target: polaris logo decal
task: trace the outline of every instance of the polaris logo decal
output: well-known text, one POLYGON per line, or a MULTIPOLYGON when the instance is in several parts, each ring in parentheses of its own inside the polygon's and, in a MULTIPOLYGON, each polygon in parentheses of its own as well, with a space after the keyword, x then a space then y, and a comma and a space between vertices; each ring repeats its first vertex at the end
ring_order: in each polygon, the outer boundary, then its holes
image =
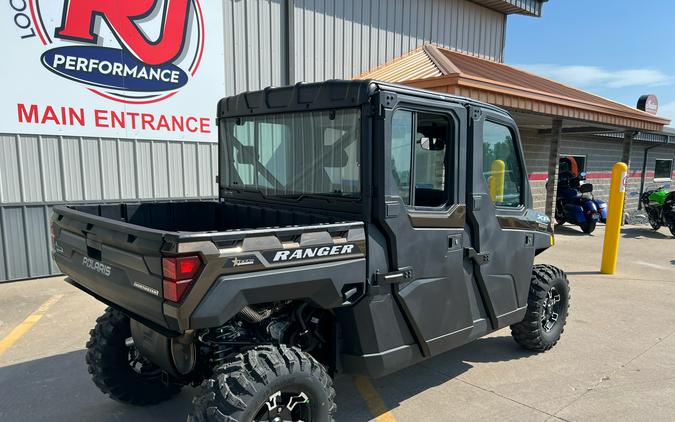
POLYGON ((336 256, 350 255, 360 253, 360 250, 353 244, 344 244, 340 245, 302 248, 276 251, 272 257, 271 262, 286 262, 293 261, 316 258, 322 258, 336 256))
POLYGON ((108 277, 111 273, 111 267, 101 262, 85 256, 82 261, 82 265, 92 270, 100 273, 108 277))

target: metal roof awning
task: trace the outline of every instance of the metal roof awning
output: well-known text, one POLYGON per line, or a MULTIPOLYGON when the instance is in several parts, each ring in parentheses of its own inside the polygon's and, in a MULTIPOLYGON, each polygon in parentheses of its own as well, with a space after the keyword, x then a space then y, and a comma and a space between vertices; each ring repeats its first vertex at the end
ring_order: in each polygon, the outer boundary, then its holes
POLYGON ((356 77, 356 79, 372 79, 405 84, 467 97, 493 104, 515 111, 582 122, 587 126, 596 125, 603 127, 626 128, 660 132, 671 121, 639 110, 507 65, 471 56, 430 44, 426 44, 400 58, 391 61, 377 68, 356 77))
POLYGON ((539 17, 541 16, 542 4, 548 0, 470 0, 473 2, 503 13, 506 14, 520 14, 539 17))

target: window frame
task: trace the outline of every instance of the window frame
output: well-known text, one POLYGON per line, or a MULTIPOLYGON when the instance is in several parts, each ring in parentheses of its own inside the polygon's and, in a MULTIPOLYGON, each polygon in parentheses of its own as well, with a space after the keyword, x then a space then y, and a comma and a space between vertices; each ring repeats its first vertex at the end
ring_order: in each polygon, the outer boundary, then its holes
MULTIPOLYGON (((515 154, 521 171, 519 195, 520 199, 518 206, 511 206, 499 204, 491 201, 497 210, 501 212, 512 213, 522 213, 528 206, 526 195, 528 180, 527 170, 521 143, 519 133, 513 122, 499 117, 493 114, 490 114, 483 120, 481 133, 482 137, 481 142, 481 151, 482 157, 484 157, 485 133, 485 124, 489 122, 495 124, 505 127, 511 133, 515 154)), ((489 197, 489 187, 484 175, 485 168, 481 169, 482 180, 489 197)))
MULTIPOLYGON (((457 128, 457 122, 452 113, 447 113, 419 105, 413 104, 402 104, 391 110, 391 114, 390 125, 393 120, 394 114, 399 111, 404 111, 412 113, 412 131, 410 141, 410 155, 411 159, 410 168, 410 179, 408 195, 411 202, 407 205, 399 195, 404 205, 408 210, 425 211, 446 211, 456 204, 456 188, 453 183, 452 177, 456 172, 456 166, 451 158, 457 155, 457 141, 458 137, 457 128), (432 207, 415 205, 416 154, 416 139, 418 119, 418 113, 430 114, 438 116, 442 118, 447 122, 448 130, 448 134, 451 141, 451 146, 446 145, 444 158, 445 164, 445 171, 444 178, 445 186, 444 190, 445 202, 438 206, 432 207)), ((391 139, 393 139, 393 135, 390 131, 390 139, 388 140, 390 149, 390 153, 387 159, 391 159, 391 139)), ((388 177, 393 177, 390 170, 388 177)))
POLYGON ((673 158, 655 158, 654 165, 654 174, 653 181, 656 182, 663 182, 670 181, 672 180, 673 166, 673 162, 674 162, 673 158), (670 169, 667 177, 657 177, 656 172, 657 162, 659 161, 669 161, 670 163, 670 169))

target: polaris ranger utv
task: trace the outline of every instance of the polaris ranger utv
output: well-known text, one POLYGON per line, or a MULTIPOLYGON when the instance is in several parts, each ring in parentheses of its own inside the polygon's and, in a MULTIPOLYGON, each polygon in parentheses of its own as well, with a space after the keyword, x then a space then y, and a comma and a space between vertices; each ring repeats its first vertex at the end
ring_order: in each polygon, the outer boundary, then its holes
POLYGON ((530 209, 532 202, 517 127, 506 111, 469 99, 372 81, 332 81, 244 93, 221 100, 218 105, 219 147, 219 200, 205 201, 55 207, 52 222, 54 258, 70 283, 110 306, 92 331, 85 360, 96 385, 115 400, 139 405, 154 404, 173 397, 185 385, 202 385, 188 418, 193 421, 332 421, 336 407, 332 378, 342 373, 381 377, 510 325, 514 340, 529 350, 546 351, 559 341, 568 313, 569 289, 565 274, 555 267, 533 264, 534 257, 554 244, 549 218, 530 209))

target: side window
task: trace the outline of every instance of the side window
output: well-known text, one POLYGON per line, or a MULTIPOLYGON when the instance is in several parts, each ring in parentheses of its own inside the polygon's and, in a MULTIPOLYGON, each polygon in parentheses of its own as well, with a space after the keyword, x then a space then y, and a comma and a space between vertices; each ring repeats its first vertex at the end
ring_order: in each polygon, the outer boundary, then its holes
POLYGON ((447 203, 446 182, 446 158, 449 141, 449 127, 447 119, 440 115, 421 113, 417 113, 417 122, 415 140, 415 206, 438 207, 447 203))
POLYGON ((404 110, 396 110, 392 118, 391 163, 392 177, 404 204, 420 207, 438 207, 447 203, 448 194, 447 189, 447 151, 449 151, 450 140, 449 121, 441 115, 424 113, 416 113, 404 110))
POLYGON ((515 146, 513 133, 508 127, 494 122, 485 121, 483 133, 483 173, 491 198, 497 206, 516 207, 522 205, 521 190, 523 173, 515 146))
POLYGON ((411 144, 413 133, 413 113, 408 111, 400 110, 396 110, 392 118, 391 166, 391 173, 400 195, 403 201, 406 205, 410 205, 411 166, 412 160, 411 154, 412 148, 411 144))

